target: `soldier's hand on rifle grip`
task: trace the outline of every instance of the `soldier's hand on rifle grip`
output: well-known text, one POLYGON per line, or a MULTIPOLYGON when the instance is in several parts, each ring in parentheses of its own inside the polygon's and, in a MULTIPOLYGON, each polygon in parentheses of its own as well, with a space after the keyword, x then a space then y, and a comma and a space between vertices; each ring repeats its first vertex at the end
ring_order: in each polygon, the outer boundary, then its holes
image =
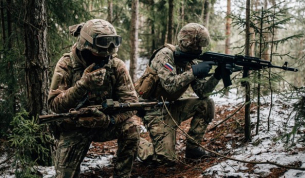
POLYGON ((225 64, 225 66, 224 70, 223 70, 221 65, 217 66, 217 68, 215 70, 214 77, 219 80, 223 78, 224 75, 231 75, 233 70, 233 65, 231 64, 227 64, 229 63, 225 64))
POLYGON ((90 108, 90 112, 92 116, 88 117, 80 117, 78 120, 79 124, 84 127, 91 128, 106 128, 110 125, 111 121, 111 117, 108 115, 107 115, 100 111, 96 108, 90 108))
POLYGON ((83 74, 81 78, 78 82, 79 85, 82 86, 88 90, 91 90, 97 87, 98 87, 102 86, 104 82, 104 78, 106 73, 106 69, 101 68, 94 71, 92 71, 92 70, 95 65, 95 63, 93 63, 85 69, 83 74))
POLYGON ((208 76, 209 71, 211 70, 213 64, 216 64, 212 61, 207 61, 203 62, 198 63, 200 64, 193 65, 191 66, 193 71, 194 76, 195 76, 199 78, 203 78, 208 76))

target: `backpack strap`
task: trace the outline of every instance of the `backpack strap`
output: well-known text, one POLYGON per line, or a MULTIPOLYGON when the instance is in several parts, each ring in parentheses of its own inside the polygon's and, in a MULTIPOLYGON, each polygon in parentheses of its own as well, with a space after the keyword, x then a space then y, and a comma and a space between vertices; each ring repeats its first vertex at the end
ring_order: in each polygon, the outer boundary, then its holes
POLYGON ((157 53, 162 49, 166 47, 170 49, 170 50, 174 52, 176 48, 174 45, 170 44, 167 44, 166 42, 166 44, 156 50, 154 50, 154 51, 151 57, 150 57, 148 66, 152 65, 151 64, 151 62, 154 58, 157 53))

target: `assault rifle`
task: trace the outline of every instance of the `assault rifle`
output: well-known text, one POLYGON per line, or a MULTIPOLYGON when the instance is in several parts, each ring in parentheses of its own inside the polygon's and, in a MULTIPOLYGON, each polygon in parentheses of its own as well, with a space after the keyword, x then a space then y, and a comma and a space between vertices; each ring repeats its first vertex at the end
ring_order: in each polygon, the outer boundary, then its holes
POLYGON ((249 77, 248 76, 248 72, 246 71, 253 70, 258 70, 266 68, 276 68, 289 71, 297 72, 298 70, 299 69, 287 67, 288 63, 289 62, 285 62, 282 66, 277 66, 273 65, 270 61, 263 60, 259 58, 255 57, 246 56, 238 55, 230 55, 218 53, 210 52, 206 52, 202 54, 198 55, 196 55, 179 51, 176 50, 174 56, 175 54, 175 58, 190 60, 197 59, 205 61, 212 61, 215 63, 211 65, 216 65, 220 67, 221 67, 222 75, 223 82, 225 87, 232 85, 232 83, 230 77, 231 76, 226 73, 226 64, 231 64, 233 67, 233 72, 243 70, 243 78, 249 77))
POLYGON ((59 121, 68 118, 74 119, 76 118, 88 116, 92 116, 91 110, 92 108, 96 108, 101 111, 105 113, 118 113, 122 111, 131 111, 136 110, 143 114, 143 112, 156 109, 156 108, 161 107, 164 105, 169 105, 169 102, 165 101, 166 102, 158 102, 153 101, 147 102, 127 103, 120 103, 117 101, 113 101, 112 99, 108 99, 100 105, 93 105, 81 108, 77 110, 71 110, 67 113, 63 113, 46 115, 40 115, 39 118, 38 122, 39 124, 43 124, 55 121, 59 121))

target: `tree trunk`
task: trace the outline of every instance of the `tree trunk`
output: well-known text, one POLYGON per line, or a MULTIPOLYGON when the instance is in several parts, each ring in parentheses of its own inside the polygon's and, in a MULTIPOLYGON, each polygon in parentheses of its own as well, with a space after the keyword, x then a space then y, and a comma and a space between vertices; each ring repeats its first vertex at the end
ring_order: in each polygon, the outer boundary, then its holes
POLYGON ((49 68, 49 60, 47 54, 47 46, 46 42, 47 30, 47 26, 46 9, 45 0, 23 0, 26 7, 24 28, 25 38, 25 51, 26 65, 25 67, 26 87, 28 102, 28 109, 30 116, 35 116, 38 114, 47 114, 47 103, 49 80, 49 74, 47 69, 49 68))
MULTIPOLYGON (((257 11, 258 9, 258 2, 259 4, 258 0, 252 0, 252 4, 251 5, 252 11, 257 11)), ((249 56, 255 56, 255 48, 256 44, 255 42, 252 44, 250 44, 250 49, 249 56)), ((255 41, 255 37, 256 37, 255 33, 254 28, 250 28, 250 35, 251 33, 250 41, 255 41)), ((254 24, 258 23, 256 22, 258 21, 254 21, 254 24)))
POLYGON ((139 0, 133 0, 132 3, 132 13, 131 26, 130 47, 131 45, 130 60, 130 72, 131 78, 133 81, 134 83, 137 79, 136 73, 137 67, 137 57, 138 39, 138 12, 139 0))
POLYGON ((174 2, 173 0, 169 0, 168 3, 169 3, 168 18, 168 25, 167 29, 168 27, 167 39, 167 43, 168 43, 172 44, 173 42, 173 17, 174 2))
POLYGON ((113 4, 112 0, 108 0, 108 7, 107 11, 108 9, 107 13, 108 11, 107 21, 111 23, 112 23, 113 17, 113 4))
POLYGON ((155 4, 154 0, 150 0, 150 8, 152 15, 152 17, 150 21, 151 27, 151 38, 152 36, 151 41, 152 42, 151 47, 150 53, 151 55, 156 48, 155 31, 155 9, 154 11, 155 4))
MULTIPOLYGON (((186 2, 182 1, 181 4, 180 11, 180 15, 181 19, 180 17, 181 22, 181 26, 182 28, 185 24, 185 7, 184 3, 186 2)), ((178 34, 178 31, 177 32, 178 34)))
MULTIPOLYGON (((250 96, 250 86, 249 82, 246 81, 244 84, 246 92, 246 96, 245 115, 245 140, 246 142, 251 141, 251 128, 250 111, 250 107, 251 103, 250 96)), ((245 55, 248 56, 250 52, 250 0, 247 0, 246 3, 246 31, 245 50, 245 55)), ((248 76, 249 74, 249 70, 244 70, 244 76, 248 76)))
POLYGON ((205 5, 205 1, 207 0, 202 0, 202 5, 200 18, 202 21, 204 26, 204 19, 205 5))
POLYGON ((232 20, 230 16, 231 14, 231 0, 227 0, 227 12, 226 16, 227 14, 226 21, 226 34, 225 49, 225 54, 230 54, 230 37, 231 31, 230 33, 231 26, 231 22, 232 20))
MULTIPOLYGON (((269 30, 268 31, 264 31, 262 34, 263 39, 264 41, 262 45, 261 52, 261 58, 265 60, 270 61, 270 57, 269 50, 270 52, 269 45, 269 41, 271 34, 269 30)), ((267 22, 265 25, 263 22, 263 28, 261 29, 265 29, 269 24, 268 25, 269 17, 264 16, 263 14, 262 16, 262 21, 267 20, 267 22), (268 19, 265 19, 266 18, 268 19)), ((269 1, 265 0, 264 5, 264 10, 267 10, 268 6, 268 2, 269 1)))
POLYGON ((205 0, 204 7, 204 17, 203 22, 205 27, 208 29, 209 25, 209 18, 210 14, 209 16, 210 12, 210 0, 205 0))
MULTIPOLYGON (((15 114, 16 112, 16 106, 15 85, 15 78, 14 71, 13 60, 9 60, 7 63, 7 72, 5 72, 9 75, 9 79, 8 88, 9 98, 11 99, 10 106, 11 110, 12 108, 12 113, 15 114)), ((8 9, 7 12, 7 33, 8 31, 7 45, 8 49, 12 49, 13 44, 12 40, 13 38, 9 35, 12 35, 12 28, 11 11, 10 13, 8 9)), ((8 8, 9 9, 13 8, 11 7, 12 5, 11 0, 7 0, 7 4, 8 8)))
POLYGON ((4 2, 3 4, 4 0, 1 0, 1 5, 0 3, 1 9, 0 8, 1 12, 1 22, 2 34, 3 46, 5 46, 6 36, 6 35, 5 31, 6 33, 5 26, 4 11, 4 2))

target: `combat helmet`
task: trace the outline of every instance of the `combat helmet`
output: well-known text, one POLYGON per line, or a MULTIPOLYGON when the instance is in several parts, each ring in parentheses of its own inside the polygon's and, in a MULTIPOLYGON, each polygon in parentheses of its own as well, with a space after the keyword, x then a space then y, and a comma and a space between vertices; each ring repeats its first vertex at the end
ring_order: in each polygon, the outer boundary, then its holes
POLYGON ((101 55, 110 55, 116 53, 122 41, 121 37, 117 35, 116 31, 112 24, 111 24, 107 21, 100 19, 95 19, 87 21, 82 27, 78 39, 77 44, 76 46, 78 50, 82 51, 86 49, 89 50, 94 53, 101 55))
POLYGON ((208 30, 203 26, 197 23, 190 23, 182 27, 178 34, 177 38, 178 40, 178 47, 181 51, 186 52, 191 52, 195 50, 193 49, 200 48, 199 50, 201 50, 201 47, 205 47, 209 45, 210 41, 210 36, 208 30))

